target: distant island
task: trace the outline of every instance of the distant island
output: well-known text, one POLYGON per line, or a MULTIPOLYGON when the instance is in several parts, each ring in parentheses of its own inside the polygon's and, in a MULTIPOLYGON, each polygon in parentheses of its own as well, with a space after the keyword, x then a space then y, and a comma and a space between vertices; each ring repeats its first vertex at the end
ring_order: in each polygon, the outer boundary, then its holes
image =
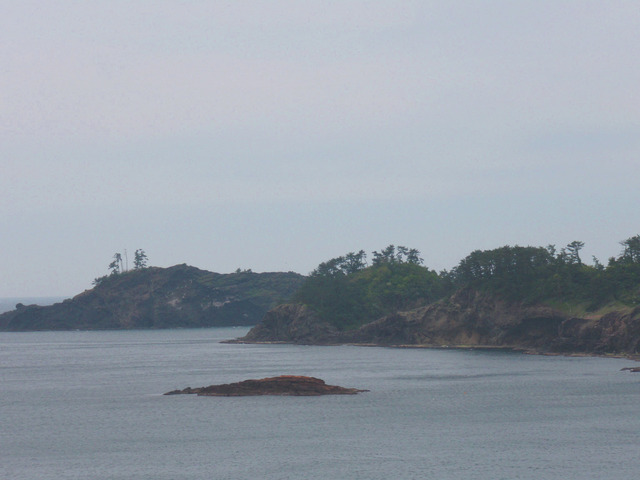
POLYGON ((256 273, 246 270, 228 274, 215 273, 182 264, 167 268, 153 267, 138 268, 128 271, 115 271, 110 275, 95 279, 95 287, 67 300, 47 306, 17 304, 15 310, 0 314, 0 331, 67 330, 130 329, 151 328, 182 328, 224 326, 254 326, 269 309, 286 300, 301 286, 304 276, 292 272, 256 273))
POLYGON ((450 271, 435 272, 422 265, 423 261, 418 250, 390 245, 379 252, 373 252, 371 265, 363 251, 348 254, 322 263, 313 271, 293 297, 292 302, 274 307, 245 337, 232 341, 238 343, 274 342, 323 345, 343 344, 425 347, 492 348, 508 348, 540 353, 624 355, 633 357, 640 354, 640 235, 621 242, 623 249, 619 256, 610 258, 606 266, 594 258, 594 265, 586 265, 579 256, 584 243, 576 241, 559 250, 553 246, 541 247, 507 246, 491 250, 472 252, 450 271))

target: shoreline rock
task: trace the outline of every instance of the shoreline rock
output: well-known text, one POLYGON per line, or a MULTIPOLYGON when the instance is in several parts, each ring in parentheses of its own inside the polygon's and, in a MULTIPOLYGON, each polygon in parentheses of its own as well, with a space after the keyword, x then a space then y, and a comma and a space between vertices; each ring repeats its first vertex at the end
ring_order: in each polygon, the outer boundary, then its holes
POLYGON ((542 304, 527 305, 520 302, 509 302, 492 295, 468 289, 459 291, 445 300, 409 311, 397 312, 371 321, 353 330, 339 330, 320 318, 305 305, 280 305, 268 312, 260 323, 245 336, 227 343, 286 343, 316 345, 357 345, 416 348, 499 348, 541 354, 637 357, 640 352, 640 306, 584 318, 572 316, 542 304))
POLYGON ((194 388, 188 387, 182 390, 173 390, 163 395, 194 394, 200 396, 261 396, 265 395, 288 396, 309 396, 332 395, 351 395, 368 391, 354 388, 348 388, 326 384, 323 380, 314 377, 285 375, 260 379, 253 379, 227 384, 211 385, 206 387, 194 388))

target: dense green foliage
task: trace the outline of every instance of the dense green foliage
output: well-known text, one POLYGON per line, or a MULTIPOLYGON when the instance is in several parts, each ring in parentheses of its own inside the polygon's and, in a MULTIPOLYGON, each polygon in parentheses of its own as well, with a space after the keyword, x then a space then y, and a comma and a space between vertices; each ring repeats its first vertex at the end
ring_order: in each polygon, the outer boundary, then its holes
POLYGON ((390 245, 380 252, 373 252, 373 263, 368 266, 365 252, 349 253, 322 263, 312 272, 295 296, 294 300, 308 305, 325 319, 341 329, 353 328, 388 313, 413 308, 439 299, 446 293, 445 282, 436 273, 421 265, 422 261, 417 250, 390 245))
POLYGON ((256 273, 248 269, 244 270, 238 269, 234 273, 224 274, 209 272, 198 279, 198 283, 207 288, 211 288, 218 292, 224 292, 229 296, 240 296, 266 309, 270 308, 290 300, 292 296, 302 284, 304 277, 294 272, 256 273))
POLYGON ((354 328, 386 314, 431 303, 461 288, 470 287, 494 293, 511 300, 530 302, 565 302, 586 304, 588 310, 595 310, 610 302, 632 305, 640 304, 640 234, 621 242, 623 249, 619 256, 610 258, 607 267, 594 258, 594 265, 586 265, 579 256, 584 243, 576 240, 558 251, 554 246, 540 247, 506 246, 491 250, 472 252, 450 271, 444 271, 439 274, 425 267, 418 251, 391 245, 380 252, 373 252, 370 266, 364 251, 354 252, 321 263, 310 275, 295 295, 294 300, 309 306, 323 318, 341 329, 354 328))
POLYGON ((640 235, 620 242, 624 248, 620 256, 610 258, 606 267, 594 258, 594 266, 584 264, 578 254, 585 243, 574 241, 558 252, 554 246, 536 247, 505 246, 497 249, 484 251, 474 251, 464 259, 451 272, 445 273, 456 287, 470 286, 500 294, 509 299, 533 302, 560 300, 578 302, 587 302, 589 310, 594 310, 612 301, 630 304, 640 303, 640 235))

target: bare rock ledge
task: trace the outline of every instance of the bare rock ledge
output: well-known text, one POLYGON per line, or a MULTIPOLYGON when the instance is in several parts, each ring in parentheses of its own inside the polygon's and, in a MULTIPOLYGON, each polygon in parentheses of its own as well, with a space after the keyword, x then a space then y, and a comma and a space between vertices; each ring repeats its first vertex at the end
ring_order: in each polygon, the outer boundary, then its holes
POLYGON ((186 394, 195 394, 199 396, 255 396, 264 395, 297 396, 344 395, 351 395, 368 391, 359 389, 328 385, 322 380, 314 377, 283 375, 281 376, 259 379, 252 379, 234 383, 195 388, 188 387, 183 390, 176 390, 165 393, 165 395, 186 394))

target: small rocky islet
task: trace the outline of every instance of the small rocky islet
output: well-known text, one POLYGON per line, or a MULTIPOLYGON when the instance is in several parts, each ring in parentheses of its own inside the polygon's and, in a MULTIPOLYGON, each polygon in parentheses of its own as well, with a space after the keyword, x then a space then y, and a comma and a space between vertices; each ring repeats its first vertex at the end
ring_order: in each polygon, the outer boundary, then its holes
POLYGON ((182 390, 173 390, 163 395, 194 394, 200 396, 222 396, 226 397, 237 396, 262 396, 266 395, 285 396, 309 396, 332 395, 352 395, 368 391, 360 389, 329 385, 319 378, 305 376, 281 375, 282 376, 246 380, 239 382, 226 384, 212 385, 205 387, 194 388, 188 387, 182 390))

